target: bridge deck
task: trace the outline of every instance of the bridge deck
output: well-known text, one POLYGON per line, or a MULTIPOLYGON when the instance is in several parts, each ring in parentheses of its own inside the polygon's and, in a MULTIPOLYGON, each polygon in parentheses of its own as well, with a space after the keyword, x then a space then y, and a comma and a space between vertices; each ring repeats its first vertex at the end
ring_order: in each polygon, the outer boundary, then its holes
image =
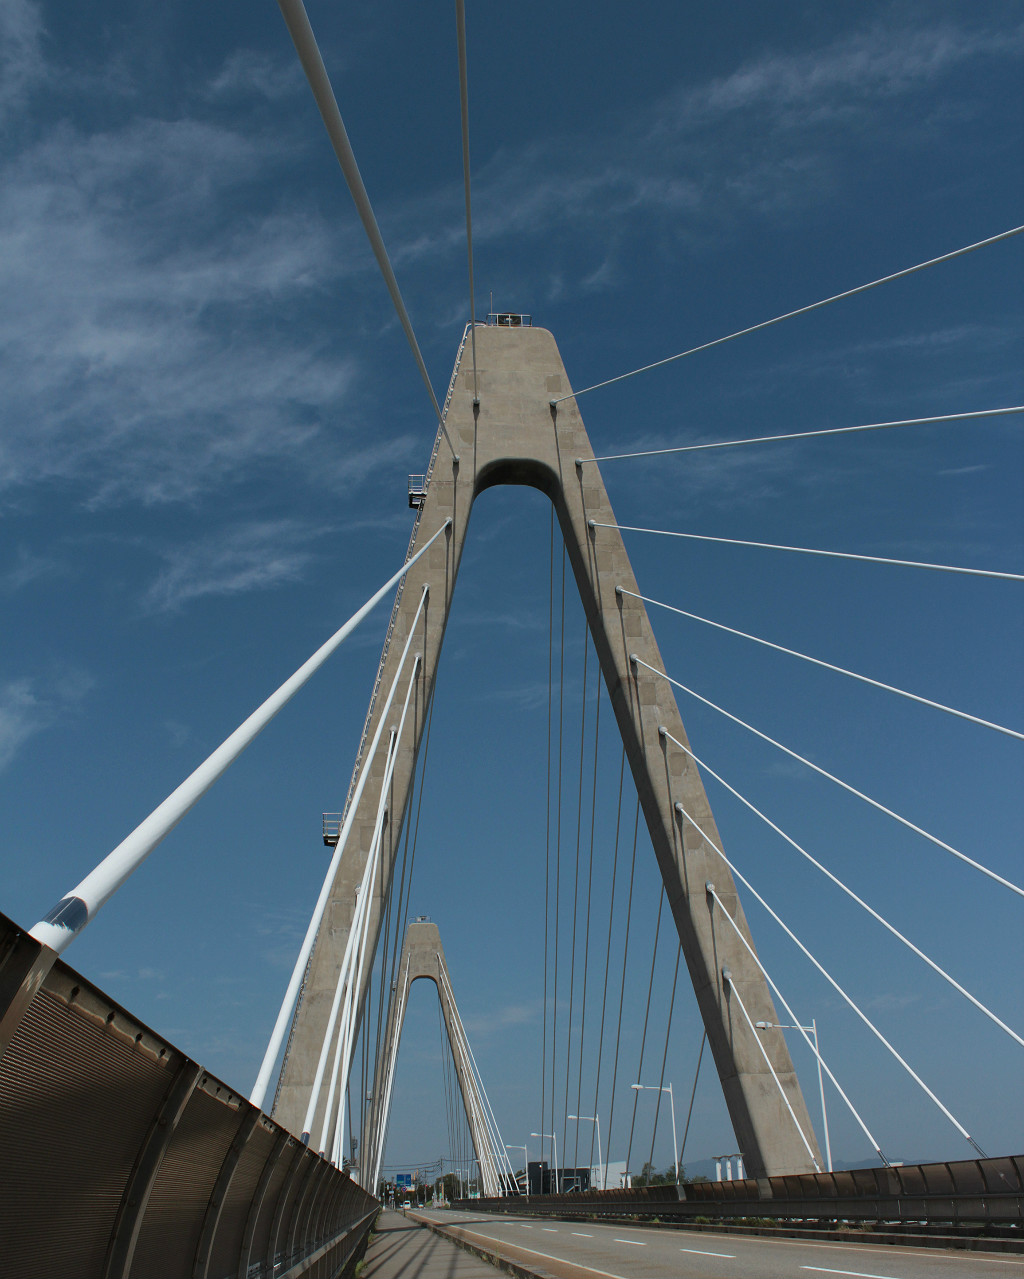
POLYGON ((497 1268, 467 1252, 454 1243, 440 1237, 398 1212, 383 1211, 376 1226, 376 1235, 366 1254, 365 1264, 361 1273, 363 1279, 409 1279, 412 1275, 417 1279, 493 1279, 500 1273, 497 1268))

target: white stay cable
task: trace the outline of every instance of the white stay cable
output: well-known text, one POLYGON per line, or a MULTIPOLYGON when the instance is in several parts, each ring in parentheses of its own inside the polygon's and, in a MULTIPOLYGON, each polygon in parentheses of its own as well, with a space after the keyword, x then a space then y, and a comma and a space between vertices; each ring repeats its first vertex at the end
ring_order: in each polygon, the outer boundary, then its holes
MULTIPOLYGON (((707 892, 719 906, 736 935, 771 988, 808 1046, 814 1054, 819 1066, 827 1075, 883 1163, 889 1167, 889 1162, 869 1129, 820 1053, 817 1047, 777 985, 771 977, 715 889, 713 884, 707 883, 706 888, 707 892)), ((681 805, 676 805, 678 811, 692 821, 681 805)))
POLYGON ((514 1172, 496 1120, 482 1076, 458 1012, 450 982, 445 978, 445 982, 455 1014, 455 1019, 472 1073, 476 1081, 482 1103, 485 1108, 485 1119, 492 1144, 492 1159, 496 1157, 503 1172, 514 1178, 514 1172))
MULTIPOLYGON (((384 775, 370 848, 357 894, 356 906, 337 980, 335 993, 323 1038, 321 1050, 302 1128, 304 1134, 309 1134, 317 1105, 343 994, 346 989, 352 990, 353 967, 364 946, 365 919, 369 916, 369 901, 379 858, 388 789, 394 770, 398 746, 409 703, 419 673, 421 658, 417 655, 413 666, 399 727, 390 729, 384 775)), ((326 1129, 330 1116, 330 1102, 323 1118, 325 1134, 321 1139, 321 1149, 325 1144, 326 1129)))
POLYGON ((379 1180, 381 1166, 390 1114, 390 1108, 401 1030, 404 1019, 404 1011, 408 985, 403 975, 400 979, 399 998, 393 1023, 394 1030, 385 1067, 384 1085, 382 1089, 380 1110, 376 1118, 377 1127, 372 1136, 372 1161, 373 1177, 365 1187, 372 1193, 379 1180))
MULTIPOLYGON (((329 1017, 303 1127, 303 1135, 309 1134, 323 1079, 326 1058, 333 1040, 339 1008, 344 997, 343 1023, 337 1038, 319 1145, 321 1150, 337 1146, 337 1135, 344 1123, 344 1083, 349 1072, 340 1068, 346 1052, 346 1026, 353 998, 353 984, 351 976, 354 949, 362 945, 362 922, 365 914, 382 827, 389 781, 392 774, 398 735, 393 727, 390 735, 383 783, 374 826, 374 832, 362 880, 356 891, 356 905, 329 1017), (331 1128, 335 1092, 340 1089, 336 1129, 331 1128), (333 1141, 328 1143, 332 1130, 335 1134, 333 1141), (368 884, 367 870, 371 871, 368 884)), ((414 687, 416 672, 415 667, 409 688, 414 687)))
POLYGON ((376 1185, 379 1175, 390 1117, 390 1106, 401 1033, 404 1023, 405 1010, 410 986, 408 974, 411 963, 411 957, 406 960, 404 973, 399 976, 399 997, 393 1020, 394 1033, 392 1037, 386 1076, 386 1086, 383 1097, 383 1104, 378 1118, 377 1153, 374 1164, 375 1173, 373 1185, 376 1185))
POLYGON ((441 970, 452 1006, 456 1011, 455 1021, 461 1035, 481 1097, 489 1116, 488 1128, 491 1140, 505 1169, 510 1175, 514 1175, 489 1098, 471 1046, 462 1026, 461 1018, 458 1014, 453 992, 450 983, 441 970))
MULTIPOLYGON (((907 699, 1014 738, 1024 741, 1024 733, 1009 728, 850 670, 714 621, 684 610, 641 595, 635 597, 678 614, 772 649, 801 659, 828 670, 839 673, 879 689, 897 694, 907 699)), ((634 594, 623 589, 623 594, 634 594)))
MULTIPOLYGON (((674 686, 686 692, 694 698, 816 772, 927 840, 1020 896, 1024 896, 1024 889, 978 862, 886 806, 740 718, 679 681, 673 681, 674 686)), ((621 588, 621 593, 641 599, 645 598, 621 588)))
POLYGON ((878 286, 907 276, 930 267, 956 258, 1019 234, 1024 229, 1022 225, 910 267, 785 313, 647 365, 580 390, 551 400, 551 405, 555 406, 564 400, 578 397, 593 390, 602 388, 722 344, 737 338, 769 327, 787 319, 811 312, 843 299, 859 294, 878 286))
MULTIPOLYGON (((345 963, 347 987, 339 1037, 340 1052, 338 1072, 339 1085, 348 1078, 356 1037, 358 992, 362 989, 369 947, 369 934, 374 881, 380 864, 388 799, 409 708, 421 663, 421 657, 417 654, 397 730, 393 729, 375 822, 373 839, 364 870, 356 910, 350 930, 345 963), (357 944, 352 950, 353 939, 357 944)), ((329 1114, 327 1109, 324 1122, 325 1139, 329 1114)), ((325 1036, 324 1053, 329 1045, 331 1037, 325 1036)), ((315 1105, 311 1097, 311 1108, 315 1105)))
POLYGON ((104 905, 245 749, 409 570, 451 523, 450 519, 438 532, 261 705, 139 825, 29 931, 34 938, 60 955, 104 905))
POLYGON ((442 430, 456 461, 457 455, 446 430, 443 415, 437 400, 367 193, 351 145, 336 99, 302 0, 279 0, 279 5, 334 150, 385 283, 442 430))
POLYGON ((1024 405, 986 410, 873 423, 834 428, 827 428, 726 441, 710 442, 586 458, 574 459, 577 466, 591 463, 719 449, 781 441, 792 441, 827 436, 847 434, 910 426, 997 417, 1024 413, 1024 405))
POLYGON ((914 561, 821 549, 767 543, 668 530, 646 528, 605 523, 589 520, 588 525, 592 528, 607 528, 714 543, 775 550, 856 561, 922 569, 964 575, 1015 581, 1024 581, 1024 574, 914 561))
POLYGON ((851 1009, 862 1021, 982 1158, 988 1157, 975 1140, 854 1001, 731 861, 721 848, 683 808, 681 804, 676 804, 676 810, 688 820, 704 841, 722 860, 737 880, 744 886, 798 947, 851 1009))
MULTIPOLYGON (((429 592, 429 586, 425 584, 397 669, 355 790, 347 810, 336 849, 328 868, 288 985, 250 1100, 252 1104, 262 1109, 272 1072, 284 1042, 285 1035, 341 859, 370 771, 369 763, 374 757, 384 729, 385 722, 429 592)), ((447 527, 450 521, 446 523, 404 567, 403 573, 421 556, 447 527)))
POLYGON ((687 747, 678 742, 667 729, 660 728, 660 734, 680 748, 691 759, 724 786, 728 791, 867 913, 924 962, 937 974, 1017 1043, 1024 1047, 1024 1039, 948 973, 832 872, 812 855, 687 747))
POLYGON ((468 111, 468 80, 466 42, 465 0, 456 0, 457 38, 460 88, 460 106, 465 198, 470 306, 470 327, 473 367, 474 404, 478 402, 477 368, 475 338, 475 294, 472 237, 469 136, 468 111))
POLYGON ((728 968, 722 968, 722 976, 739 1006, 745 1020, 776 1085, 780 1095, 814 1166, 816 1172, 822 1172, 821 1168, 804 1131, 796 1116, 785 1090, 746 1009, 736 985, 728 968))

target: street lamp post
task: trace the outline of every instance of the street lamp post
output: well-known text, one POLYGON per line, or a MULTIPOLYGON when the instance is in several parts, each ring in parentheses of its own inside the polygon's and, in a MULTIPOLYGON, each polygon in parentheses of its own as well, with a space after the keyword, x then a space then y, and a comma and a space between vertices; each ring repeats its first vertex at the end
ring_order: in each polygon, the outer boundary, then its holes
POLYGON ((669 1093, 670 1098, 673 1138, 675 1173, 676 1184, 678 1185, 680 1177, 679 1152, 677 1140, 673 1090, 671 1082, 667 1087, 659 1086, 646 1086, 638 1083, 630 1086, 635 1090, 649 1090, 669 1093))
POLYGON ((567 1118, 571 1120, 579 1120, 591 1122, 595 1122, 596 1128, 599 1162, 599 1166, 602 1171, 602 1190, 607 1189, 606 1183, 607 1171, 603 1163, 600 1132, 599 1118, 598 1114, 592 1117, 573 1115, 568 1115, 567 1118))
POLYGON ((761 1029, 798 1030, 813 1036, 814 1047, 817 1064, 822 1115, 823 1129, 826 1151, 826 1162, 828 1172, 833 1171, 823 1083, 822 1064, 818 1044, 818 1036, 816 1026, 816 1019, 812 1019, 811 1026, 789 1025, 782 1025, 761 1021, 755 1023, 756 1028, 761 1029))
MULTIPOLYGON (((557 1152, 557 1139, 555 1134, 533 1133, 529 1135, 543 1139, 549 1138, 553 1141, 556 1180, 556 1184, 559 1190, 561 1189, 561 1179, 559 1175, 557 1152)), ((543 1192, 543 1181, 542 1183, 542 1194, 543 1192)))
POLYGON ((506 1143, 505 1146, 506 1149, 522 1149, 524 1152, 524 1177, 526 1185, 526 1189, 524 1193, 528 1195, 529 1191, 528 1156, 528 1150, 526 1145, 518 1145, 514 1144, 510 1145, 506 1143))

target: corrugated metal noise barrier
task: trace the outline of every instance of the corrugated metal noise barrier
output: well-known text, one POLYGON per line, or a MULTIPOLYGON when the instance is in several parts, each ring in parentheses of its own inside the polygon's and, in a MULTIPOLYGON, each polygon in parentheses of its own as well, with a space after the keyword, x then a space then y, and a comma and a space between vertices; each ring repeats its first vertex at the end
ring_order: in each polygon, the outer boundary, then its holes
POLYGON ((0 1044, 0 1274, 25 1279, 294 1279, 337 1279, 369 1232, 379 1204, 346 1174, 334 1167, 60 961, 54 963, 25 1010, 25 983, 32 979, 32 960, 53 955, 0 914, 0 1025, 7 1029, 0 1044))
POLYGON ((926 1164, 870 1168, 814 1174, 802 1174, 601 1191, 459 1202, 459 1206, 481 1211, 574 1217, 638 1217, 723 1219, 750 1216, 780 1219, 941 1222, 946 1223, 1007 1223, 1024 1227, 1024 1155, 926 1164))

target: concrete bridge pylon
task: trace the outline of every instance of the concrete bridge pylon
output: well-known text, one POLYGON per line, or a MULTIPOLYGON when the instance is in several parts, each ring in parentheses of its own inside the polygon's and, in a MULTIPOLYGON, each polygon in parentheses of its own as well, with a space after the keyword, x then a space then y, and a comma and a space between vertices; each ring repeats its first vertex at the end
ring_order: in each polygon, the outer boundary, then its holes
MULTIPOLYGON (((616 590, 640 594, 618 529, 593 526, 617 523, 577 405, 571 398, 553 407, 550 400, 572 391, 553 336, 541 327, 476 326, 477 403, 464 338, 451 384, 445 424, 459 456, 455 459, 439 431, 411 544, 422 544, 450 520, 451 528, 409 572, 395 607, 364 732, 365 744, 378 726, 385 697, 399 675, 399 653, 408 637, 425 587, 430 589, 412 644, 423 660, 412 673, 402 672, 396 706, 414 679, 410 730, 401 741, 389 789, 380 871, 374 879, 368 938, 374 953, 392 881, 416 763, 474 500, 491 485, 514 484, 536 487, 552 500, 638 795, 736 1136, 750 1177, 816 1170, 822 1160, 765 977, 707 889, 709 883, 751 948, 753 943, 730 871, 710 844, 722 845, 698 769, 675 741, 689 745, 672 688, 667 679, 644 602, 616 590), (773 1024, 761 1033, 752 1028, 757 1021, 773 1024)), ((274 1119, 297 1134, 301 1132, 375 825, 386 764, 382 756, 356 762, 370 771, 299 996, 274 1105, 274 1119)), ((369 975, 369 965, 355 998, 361 1008, 369 975)), ((315 1123, 322 1123, 323 1099, 315 1123)))
POLYGON ((384 1152, 396 1063, 411 985, 418 979, 429 979, 436 987, 475 1155, 480 1171, 482 1193, 491 1197, 502 1193, 504 1155, 488 1122, 488 1103, 478 1084, 471 1060, 469 1044, 458 1009, 437 925, 428 919, 421 918, 408 923, 395 983, 391 993, 386 1029, 375 1068, 373 1090, 358 1179, 365 1189, 375 1194, 384 1152))

